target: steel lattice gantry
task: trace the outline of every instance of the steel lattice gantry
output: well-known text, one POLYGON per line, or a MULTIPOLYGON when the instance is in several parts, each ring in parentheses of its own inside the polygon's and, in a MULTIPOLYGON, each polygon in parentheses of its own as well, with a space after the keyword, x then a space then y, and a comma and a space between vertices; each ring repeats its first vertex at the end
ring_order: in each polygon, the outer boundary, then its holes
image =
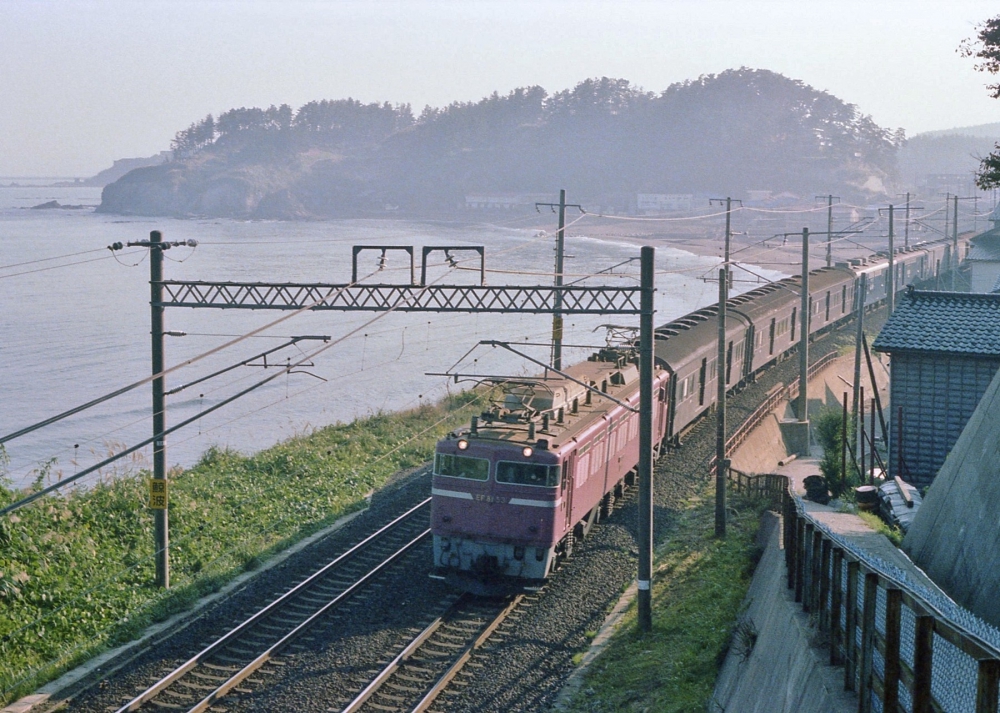
MULTIPOLYGON (((166 480, 163 361, 163 310, 167 307, 294 310, 501 313, 573 315, 598 314, 638 315, 640 323, 640 406, 638 610, 640 630, 651 631, 652 497, 652 420, 654 277, 654 247, 641 247, 641 280, 638 286, 515 286, 457 285, 280 283, 164 280, 162 273, 162 251, 167 248, 159 231, 152 231, 150 240, 132 244, 151 248, 150 272, 153 350, 154 458, 154 481, 166 480)), ((156 556, 157 584, 169 587, 169 541, 166 509, 156 511, 156 556)), ((445 247, 424 248, 424 261, 428 250, 449 250, 445 247)))
POLYGON ((258 283, 191 281, 162 281, 163 296, 157 307, 296 310, 300 309, 345 311, 458 312, 560 314, 568 315, 601 314, 641 315, 641 287, 577 286, 441 286, 339 284, 258 283))

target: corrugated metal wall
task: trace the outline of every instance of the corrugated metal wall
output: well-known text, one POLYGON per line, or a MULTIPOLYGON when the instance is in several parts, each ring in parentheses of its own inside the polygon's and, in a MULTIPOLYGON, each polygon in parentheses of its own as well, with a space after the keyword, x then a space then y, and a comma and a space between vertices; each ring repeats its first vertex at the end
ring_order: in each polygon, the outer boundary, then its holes
POLYGON ((1000 366, 1000 360, 926 354, 897 353, 891 355, 890 393, 891 407, 885 418, 890 421, 890 472, 923 487, 930 484, 965 426, 1000 366), (903 454, 906 470, 901 473, 898 467, 897 431, 898 408, 903 407, 903 454))

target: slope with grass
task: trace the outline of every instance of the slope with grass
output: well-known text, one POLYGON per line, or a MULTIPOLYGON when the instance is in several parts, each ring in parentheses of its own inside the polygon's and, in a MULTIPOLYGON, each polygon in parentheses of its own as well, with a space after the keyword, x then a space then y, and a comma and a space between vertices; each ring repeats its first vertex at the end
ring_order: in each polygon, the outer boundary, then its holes
MULTIPOLYGON (((384 484, 394 472, 427 461, 438 438, 465 420, 476 405, 476 396, 467 393, 407 412, 376 415, 344 425, 334 425, 292 439, 251 456, 213 448, 193 469, 171 472, 170 506, 172 589, 159 591, 152 583, 154 570, 152 520, 145 506, 147 472, 131 472, 65 496, 47 497, 0 520, 0 704, 11 700, 102 650, 135 637, 144 627, 187 607, 203 594, 214 591, 243 571, 254 569, 263 559, 363 506, 365 495, 384 484)), ((20 494, 0 487, 0 506, 14 501, 20 494)))

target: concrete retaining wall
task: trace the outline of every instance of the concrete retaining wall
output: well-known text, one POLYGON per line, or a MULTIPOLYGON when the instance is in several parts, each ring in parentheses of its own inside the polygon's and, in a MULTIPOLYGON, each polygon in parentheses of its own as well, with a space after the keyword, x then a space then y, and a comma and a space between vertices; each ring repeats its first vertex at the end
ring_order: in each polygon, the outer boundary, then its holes
POLYGON ((739 628, 717 681, 710 710, 746 713, 845 713, 857 711, 857 698, 843 691, 843 671, 828 665, 828 650, 813 645, 815 630, 787 587, 783 552, 779 544, 780 531, 778 516, 770 514, 762 521, 760 541, 765 550, 754 576, 745 604, 743 632, 756 631, 756 638, 751 647, 752 635, 740 634, 739 628))
MULTIPOLYGON (((739 628, 716 683, 711 710, 745 713, 839 713, 857 710, 857 697, 844 691, 843 668, 829 666, 829 651, 825 641, 816 641, 816 628, 788 589, 778 517, 770 514, 762 524, 759 544, 765 549, 744 604, 743 626, 739 628), (748 647, 749 631, 757 633, 752 647, 748 647)), ((731 458, 735 469, 750 473, 776 472, 779 460, 784 460, 789 452, 781 436, 779 418, 794 418, 790 405, 784 405, 765 419, 731 458)), ((844 391, 851 392, 853 380, 853 353, 839 358, 812 379, 809 386, 809 411, 812 418, 828 408, 840 408, 844 391)), ((888 373, 882 364, 874 364, 877 384, 884 395, 888 382, 888 373)), ((869 379, 865 368, 862 381, 870 397, 869 379)))

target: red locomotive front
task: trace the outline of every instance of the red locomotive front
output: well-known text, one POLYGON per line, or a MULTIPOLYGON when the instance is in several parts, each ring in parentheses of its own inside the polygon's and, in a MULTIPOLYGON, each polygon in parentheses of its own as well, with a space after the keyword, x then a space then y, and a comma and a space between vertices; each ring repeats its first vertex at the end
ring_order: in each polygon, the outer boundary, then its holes
MULTIPOLYGON (((551 572, 559 557, 572 549, 574 528, 594 522, 603 503, 606 509, 630 479, 638 460, 638 368, 622 351, 608 349, 559 375, 550 373, 537 379, 506 381, 503 403, 473 419, 471 428, 453 433, 437 444, 432 487, 432 527, 434 555, 433 578, 444 579, 463 590, 489 594, 537 588, 551 572)), ((654 438, 662 437, 664 423, 661 397, 654 412, 654 438)), ((653 392, 662 397, 665 375, 657 371, 653 392)))
POLYGON ((432 523, 436 569, 464 589, 477 589, 475 581, 496 583, 508 578, 519 580, 542 580, 550 571, 561 532, 557 533, 556 519, 565 516, 560 490, 562 471, 557 454, 534 446, 515 444, 500 445, 464 436, 440 442, 435 456, 432 492, 432 523))

